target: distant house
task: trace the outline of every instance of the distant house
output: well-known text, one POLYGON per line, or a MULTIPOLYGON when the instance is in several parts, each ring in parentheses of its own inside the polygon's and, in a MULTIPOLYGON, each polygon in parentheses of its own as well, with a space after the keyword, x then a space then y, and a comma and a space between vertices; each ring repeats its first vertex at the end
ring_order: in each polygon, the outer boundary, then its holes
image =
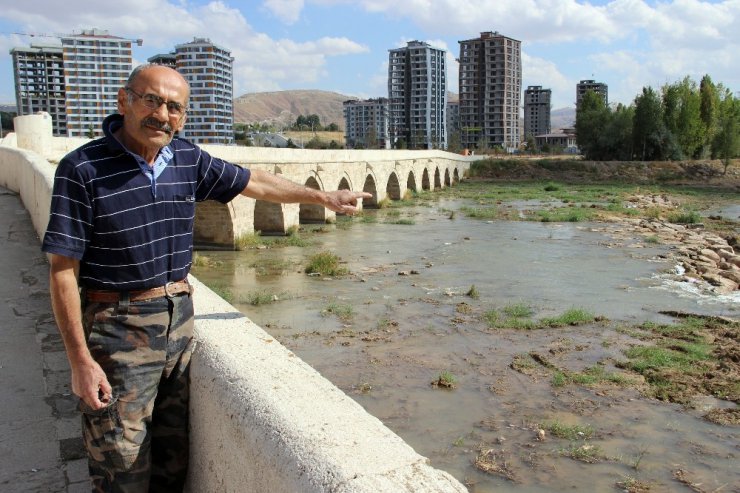
POLYGON ((553 147, 562 149, 567 153, 577 154, 579 151, 576 144, 576 134, 574 129, 562 129, 558 132, 548 133, 535 136, 535 143, 537 148, 541 149, 546 146, 553 148, 553 147))
MULTIPOLYGON (((289 139, 280 134, 272 133, 255 132, 247 135, 255 147, 269 147, 284 148, 288 147, 289 139)), ((293 143, 297 146, 300 147, 298 143, 293 143)))

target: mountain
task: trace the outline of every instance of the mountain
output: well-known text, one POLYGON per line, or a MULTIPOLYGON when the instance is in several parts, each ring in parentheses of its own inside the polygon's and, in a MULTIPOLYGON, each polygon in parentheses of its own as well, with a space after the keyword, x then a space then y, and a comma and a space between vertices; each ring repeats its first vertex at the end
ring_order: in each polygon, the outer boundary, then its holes
POLYGON ((247 93, 234 100, 234 121, 238 123, 275 123, 280 125, 287 126, 294 122, 298 116, 316 114, 324 126, 334 122, 342 129, 344 128, 343 101, 357 98, 333 92, 318 90, 288 90, 273 92, 247 93))
POLYGON ((575 128, 575 122, 576 112, 575 107, 566 107, 557 109, 551 110, 551 127, 553 132, 559 129, 568 128, 575 128))

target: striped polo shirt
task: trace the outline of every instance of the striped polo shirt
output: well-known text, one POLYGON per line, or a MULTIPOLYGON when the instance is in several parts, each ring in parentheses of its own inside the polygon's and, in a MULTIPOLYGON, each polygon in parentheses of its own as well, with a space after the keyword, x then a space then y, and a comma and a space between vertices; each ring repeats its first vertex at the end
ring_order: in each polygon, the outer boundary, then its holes
POLYGON ((103 123, 104 137, 90 142, 64 157, 55 174, 49 224, 42 245, 42 251, 80 260, 80 284, 86 288, 124 291, 147 289, 186 278, 192 262, 193 228, 196 202, 211 199, 226 203, 238 195, 247 185, 250 175, 249 170, 213 157, 187 140, 176 138, 158 155, 159 163, 154 173, 142 164, 143 158, 126 150, 112 134, 123 122, 123 116, 117 114, 108 116, 103 123))

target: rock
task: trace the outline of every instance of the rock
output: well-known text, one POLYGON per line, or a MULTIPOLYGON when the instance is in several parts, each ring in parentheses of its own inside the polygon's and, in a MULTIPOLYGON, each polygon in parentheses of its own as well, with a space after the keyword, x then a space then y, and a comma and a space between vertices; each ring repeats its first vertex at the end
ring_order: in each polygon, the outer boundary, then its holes
POLYGON ((719 255, 713 250, 708 248, 704 248, 706 249, 703 249, 699 252, 701 256, 706 257, 711 260, 715 262, 719 262, 721 259, 720 255, 719 255))
POLYGON ((734 282, 737 284, 740 284, 740 271, 728 270, 721 270, 718 275, 723 277, 724 278, 734 282))

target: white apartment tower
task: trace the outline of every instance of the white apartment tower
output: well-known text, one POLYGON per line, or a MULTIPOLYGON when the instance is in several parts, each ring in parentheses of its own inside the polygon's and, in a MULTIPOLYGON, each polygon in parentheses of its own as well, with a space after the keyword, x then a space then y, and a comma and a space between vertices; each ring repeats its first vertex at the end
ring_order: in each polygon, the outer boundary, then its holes
POLYGON ((14 48, 10 50, 13 62, 15 82, 15 93, 18 115, 28 115, 43 111, 50 114, 52 121, 52 131, 54 136, 67 136, 66 122, 64 64, 63 51, 60 45, 49 45, 33 44, 28 48, 14 48))
POLYGON ((551 117, 550 113, 551 107, 551 89, 543 89, 542 86, 528 86, 524 93, 524 137, 542 135, 551 133, 551 117))
POLYGON ((124 86, 132 69, 132 40, 109 35, 108 31, 92 29, 61 38, 64 61, 64 68, 66 91, 66 124, 68 137, 102 136, 101 123, 106 116, 117 111, 117 94, 119 89, 124 86))
POLYGON ((520 141, 519 110, 521 97, 521 41, 506 37, 496 32, 482 32, 479 38, 460 41, 459 72, 460 121, 463 147, 476 148, 500 146, 506 149, 518 148, 520 141))
POLYGON ((207 38, 195 38, 192 42, 176 45, 175 50, 176 68, 190 85, 191 91, 187 121, 184 128, 179 135, 199 144, 233 144, 234 139, 233 124, 233 59, 229 51, 212 43, 207 38))
POLYGON ((408 148, 425 149, 439 148, 443 149, 447 147, 446 113, 447 96, 445 50, 434 48, 426 43, 418 41, 409 41, 406 47, 389 50, 388 94, 389 104, 389 131, 392 147, 398 147, 403 141, 408 148))
POLYGON ((47 46, 33 45, 29 48, 15 48, 11 50, 14 65, 17 107, 20 115, 44 111, 48 112, 52 118, 52 126, 54 135, 72 137, 102 136, 101 123, 105 116, 117 111, 117 93, 119 88, 124 86, 132 67, 132 40, 110 35, 106 30, 91 29, 75 34, 60 36, 62 46, 47 46))
POLYGON ((345 141, 348 148, 384 149, 390 147, 388 128, 389 130, 388 98, 378 98, 365 100, 348 100, 343 103, 343 110, 345 121, 345 141))

